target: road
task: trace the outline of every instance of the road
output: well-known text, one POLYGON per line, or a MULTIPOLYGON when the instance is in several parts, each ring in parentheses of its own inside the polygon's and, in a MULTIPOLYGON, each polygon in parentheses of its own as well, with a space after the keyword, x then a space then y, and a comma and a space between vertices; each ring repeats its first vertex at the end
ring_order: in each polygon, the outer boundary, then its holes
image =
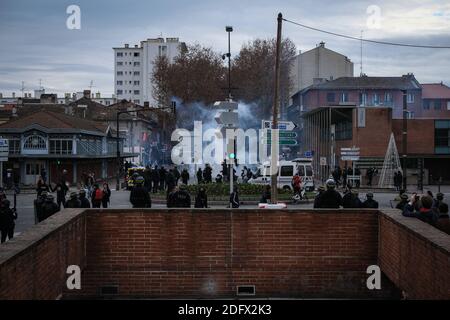
MULTIPOLYGON (((34 211, 33 202, 37 194, 33 193, 22 193, 17 195, 17 206, 18 218, 16 222, 16 227, 15 232, 18 233, 22 232, 31 227, 34 223, 34 211)), ((117 191, 113 190, 111 198, 111 208, 131 208, 129 201, 129 191, 117 191)), ((390 201, 395 197, 395 193, 375 193, 375 198, 379 203, 381 208, 391 208, 390 201)), ((289 208, 312 208, 312 201, 308 204, 288 205, 289 208)), ((447 202, 450 197, 450 188, 443 190, 447 202)), ((154 203, 152 208, 166 208, 165 204, 154 203)), ((243 205, 242 208, 255 208, 255 205, 243 205)), ((226 205, 214 205, 213 208, 224 208, 226 205)), ((361 201, 365 199, 365 194, 360 194, 361 201)), ((8 199, 10 199, 12 204, 13 197, 12 195, 8 195, 8 199)), ((436 190, 432 189, 435 194, 436 190)))

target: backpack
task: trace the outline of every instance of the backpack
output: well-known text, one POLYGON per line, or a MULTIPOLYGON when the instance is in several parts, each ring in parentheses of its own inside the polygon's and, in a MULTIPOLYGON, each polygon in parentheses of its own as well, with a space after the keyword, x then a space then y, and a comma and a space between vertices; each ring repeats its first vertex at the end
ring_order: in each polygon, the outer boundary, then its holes
POLYGON ((97 189, 95 193, 95 200, 101 201, 103 198, 103 191, 101 189, 97 189))

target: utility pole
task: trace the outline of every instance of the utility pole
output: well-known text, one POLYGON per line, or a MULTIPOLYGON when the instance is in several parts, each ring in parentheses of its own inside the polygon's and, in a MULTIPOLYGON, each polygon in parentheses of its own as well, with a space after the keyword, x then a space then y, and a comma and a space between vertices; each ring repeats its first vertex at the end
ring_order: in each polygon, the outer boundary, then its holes
MULTIPOLYGON (((231 46, 230 35, 233 30, 233 26, 226 26, 226 31, 228 34, 228 51, 227 55, 228 59, 228 101, 232 103, 231 84, 231 46)), ((230 191, 229 189, 230 197, 233 192, 233 185, 234 173, 233 164, 231 160, 229 166, 229 171, 230 191)), ((235 147, 233 147, 233 153, 234 157, 236 156, 235 147)), ((230 209, 231 207, 231 202, 230 204, 230 209)), ((230 143, 229 141, 226 143, 230 143)))
POLYGON ((282 14, 279 12, 277 20, 277 34, 276 51, 275 74, 275 85, 274 92, 273 111, 272 132, 271 155, 271 201, 276 204, 278 201, 277 183, 278 173, 278 157, 277 157, 279 145, 279 140, 277 132, 278 128, 279 100, 280 69, 281 44, 282 28, 282 14))
POLYGON ((402 135, 402 155, 403 163, 402 161, 403 169, 403 179, 402 184, 405 191, 407 190, 407 116, 408 112, 407 107, 407 92, 406 90, 402 90, 403 100, 403 114, 402 135))

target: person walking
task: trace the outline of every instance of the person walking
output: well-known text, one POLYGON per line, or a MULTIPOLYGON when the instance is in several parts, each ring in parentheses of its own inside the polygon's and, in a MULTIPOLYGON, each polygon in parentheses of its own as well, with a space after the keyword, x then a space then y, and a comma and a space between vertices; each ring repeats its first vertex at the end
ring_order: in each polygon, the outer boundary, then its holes
MULTIPOLYGON (((108 208, 108 204, 110 203, 111 193, 111 191, 109 187, 109 184, 105 182, 104 184, 103 182, 103 188, 102 207, 104 208, 108 208)), ((148 193, 148 189, 146 187, 146 189, 148 193)))
POLYGON ((160 190, 162 191, 166 189, 166 178, 167 172, 163 165, 159 170, 160 182, 160 190))
POLYGON ((65 186, 60 182, 59 182, 54 189, 50 190, 53 192, 57 191, 56 192, 56 200, 59 210, 61 209, 61 204, 64 208, 65 206, 66 201, 65 194, 66 194, 65 190, 65 186))
POLYGON ((17 218, 17 214, 15 209, 11 209, 10 206, 10 201, 7 199, 3 199, 2 202, 2 206, 0 210, 0 227, 1 239, 1 243, 4 243, 8 237, 9 240, 13 238, 14 235, 15 221, 17 218))
POLYGON ((194 208, 208 208, 207 196, 205 188, 201 187, 195 198, 195 203, 194 208))

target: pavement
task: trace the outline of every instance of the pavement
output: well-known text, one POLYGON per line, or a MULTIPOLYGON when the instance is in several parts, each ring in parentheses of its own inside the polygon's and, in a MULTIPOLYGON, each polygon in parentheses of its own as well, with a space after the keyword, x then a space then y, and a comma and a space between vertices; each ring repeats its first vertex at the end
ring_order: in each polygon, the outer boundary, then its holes
MULTIPOLYGON (((34 223, 34 210, 33 203, 37 194, 30 191, 17 194, 17 208, 18 218, 16 221, 16 227, 15 232, 18 234, 30 228, 34 223)), ((117 191, 113 189, 112 191, 110 207, 113 208, 131 208, 131 204, 129 202, 129 191, 123 190, 117 191)), ((397 193, 392 191, 390 192, 378 192, 370 190, 375 193, 375 200, 379 201, 380 208, 391 208, 390 200, 393 200, 397 193)), ((288 208, 313 208, 313 201, 309 201, 309 203, 293 204, 288 204, 288 208)), ((167 208, 165 203, 160 196, 158 200, 155 196, 152 208, 167 208)), ((444 193, 444 199, 450 199, 450 186, 442 186, 440 191, 444 193)), ((211 202, 209 207, 216 208, 226 208, 226 202, 211 202)), ((243 208, 257 208, 257 204, 256 201, 248 205, 248 202, 241 206, 243 208)), ((436 194, 438 190, 438 186, 427 186, 424 191, 429 190, 436 194)), ((7 192, 7 196, 13 204, 13 194, 7 192)), ((361 201, 365 199, 365 192, 360 192, 361 201)), ((416 190, 410 188, 409 192, 415 192, 416 190)))

